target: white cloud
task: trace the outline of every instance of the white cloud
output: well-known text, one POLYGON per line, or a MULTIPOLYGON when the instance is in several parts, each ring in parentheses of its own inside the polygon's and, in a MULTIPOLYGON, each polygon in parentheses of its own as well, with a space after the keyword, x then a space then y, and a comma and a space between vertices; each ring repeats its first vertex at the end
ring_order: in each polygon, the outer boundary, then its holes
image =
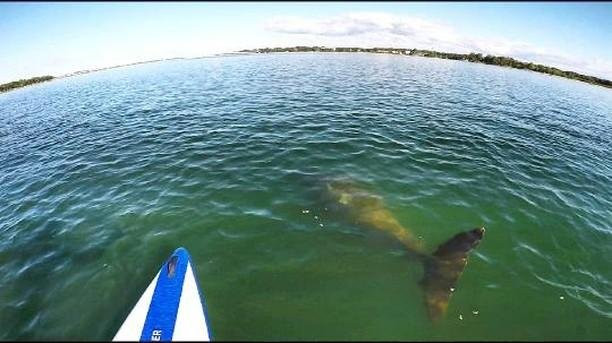
MULTIPOLYGON (((459 38, 457 34, 445 26, 418 18, 399 18, 390 14, 373 12, 346 13, 335 17, 319 19, 306 19, 292 16, 276 17, 268 21, 265 26, 267 30, 281 33, 315 35, 327 37, 338 37, 364 35, 375 33, 392 35, 405 40, 411 40, 425 44, 439 41, 449 43, 457 42, 459 38)), ((373 44, 377 42, 364 42, 373 44)))
POLYGON ((520 60, 553 66, 563 69, 611 79, 612 69, 609 62, 597 58, 581 59, 556 51, 551 51, 523 42, 501 38, 487 39, 462 35, 450 26, 420 18, 376 12, 355 12, 324 18, 307 18, 292 16, 273 17, 265 23, 265 28, 269 31, 292 35, 299 41, 318 41, 319 45, 338 46, 360 46, 364 47, 387 46, 426 49, 433 49, 441 51, 461 53, 473 52, 514 57, 520 60))

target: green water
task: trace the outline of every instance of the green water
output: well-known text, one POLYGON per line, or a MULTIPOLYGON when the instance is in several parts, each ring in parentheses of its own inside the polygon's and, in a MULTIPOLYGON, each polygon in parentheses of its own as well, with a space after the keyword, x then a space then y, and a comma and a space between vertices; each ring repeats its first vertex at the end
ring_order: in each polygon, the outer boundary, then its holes
POLYGON ((111 339, 161 264, 178 245, 190 251, 205 297, 215 340, 612 340, 612 93, 607 89, 531 72, 461 62, 402 56, 332 53, 259 55, 161 62, 57 80, 0 95, 0 339, 111 339), (404 226, 423 238, 430 250, 455 234, 484 224, 487 235, 473 254, 451 300, 446 318, 434 325, 428 319, 419 285, 423 270, 397 243, 330 212, 318 199, 318 181, 331 177, 348 177, 371 188, 404 226))

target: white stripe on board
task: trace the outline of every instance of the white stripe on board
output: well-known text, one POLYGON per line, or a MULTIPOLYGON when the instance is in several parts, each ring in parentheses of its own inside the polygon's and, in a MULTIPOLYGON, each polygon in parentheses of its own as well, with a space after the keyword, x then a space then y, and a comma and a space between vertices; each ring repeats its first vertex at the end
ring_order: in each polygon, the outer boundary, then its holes
POLYGON ((193 271, 190 263, 188 263, 180 300, 178 310, 176 322, 173 334, 172 341, 210 341, 209 335, 201 300, 193 271))
POLYGON ((160 273, 158 272, 128 316, 118 331, 112 341, 139 341, 141 337, 142 332, 152 298, 157 282, 160 273))

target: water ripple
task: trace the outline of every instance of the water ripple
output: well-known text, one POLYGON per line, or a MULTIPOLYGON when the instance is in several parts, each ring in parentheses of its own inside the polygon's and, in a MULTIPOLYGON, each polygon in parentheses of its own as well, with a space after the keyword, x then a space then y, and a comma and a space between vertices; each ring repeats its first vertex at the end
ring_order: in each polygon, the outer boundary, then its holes
POLYGON ((168 252, 181 245, 191 251, 207 293, 218 338, 263 338, 278 323, 278 337, 305 339, 311 331, 337 338, 337 326, 370 338, 381 332, 395 340, 495 339, 506 338, 547 340, 551 338, 610 339, 609 320, 612 316, 612 269, 608 257, 612 255, 612 158, 612 97, 607 89, 518 70, 450 61, 362 54, 291 54, 174 61, 136 66, 63 79, 0 95, 0 273, 0 307, 1 339, 110 339, 130 305, 168 252), (487 226, 487 236, 470 261, 449 311, 480 303, 482 326, 435 329, 419 324, 423 316, 417 284, 422 269, 395 245, 378 242, 353 223, 322 208, 318 188, 326 178, 341 176, 360 181, 375 189, 401 223, 423 237, 431 249, 459 231, 481 225, 487 226), (547 302, 553 294, 570 296, 563 305, 547 302), (258 294, 265 294, 266 306, 251 307, 258 294), (299 320, 303 325, 282 325, 287 318, 299 320), (576 337, 575 326, 585 327, 588 333, 576 337), (348 320, 329 329, 340 317, 348 320))

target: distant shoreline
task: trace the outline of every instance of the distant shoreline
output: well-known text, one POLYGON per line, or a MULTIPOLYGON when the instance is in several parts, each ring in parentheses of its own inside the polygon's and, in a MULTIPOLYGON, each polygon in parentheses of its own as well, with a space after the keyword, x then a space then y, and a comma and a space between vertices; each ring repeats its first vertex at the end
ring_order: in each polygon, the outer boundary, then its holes
POLYGON ((28 79, 23 79, 16 81, 14 81, 0 85, 0 93, 8 92, 8 91, 16 89, 43 82, 50 81, 54 79, 59 79, 88 74, 94 72, 136 65, 159 62, 164 61, 170 60, 174 60, 187 59, 182 57, 176 57, 174 58, 160 59, 137 62, 113 66, 94 69, 89 69, 77 71, 72 73, 66 74, 59 76, 53 76, 49 75, 45 76, 35 77, 28 79))
POLYGON ((332 48, 316 46, 311 47, 305 46, 294 46, 296 47, 245 49, 238 52, 247 53, 264 53, 287 52, 347 52, 380 53, 413 56, 447 59, 501 66, 517 69, 525 69, 537 72, 579 81, 608 88, 612 88, 612 81, 605 79, 586 75, 571 71, 562 70, 554 67, 528 62, 522 62, 510 57, 489 55, 483 56, 479 53, 462 54, 454 53, 441 52, 430 50, 409 49, 401 48, 370 48, 348 47, 340 47, 332 48))
POLYGON ((49 75, 44 76, 40 76, 27 79, 21 79, 17 81, 14 81, 0 85, 0 93, 7 92, 11 90, 25 87, 31 85, 43 82, 46 82, 56 78, 56 77, 49 75))
POLYGON ((94 69, 82 70, 59 76, 46 75, 0 84, 0 93, 6 92, 31 85, 52 80, 87 74, 95 72, 129 66, 172 60, 193 59, 198 59, 209 57, 264 53, 293 52, 336 52, 379 53, 436 58, 447 59, 501 66, 517 69, 524 69, 583 82, 608 88, 612 88, 612 81, 571 71, 561 70, 557 68, 534 63, 518 61, 510 57, 489 55, 483 56, 479 53, 462 54, 441 52, 428 50, 397 48, 374 48, 340 47, 333 48, 317 46, 310 47, 306 46, 294 46, 296 47, 246 49, 235 52, 223 53, 211 56, 195 57, 191 58, 179 57, 144 61, 94 69))
POLYGON ((41 76, 9 82, 4 84, 0 84, 0 94, 6 92, 16 89, 43 82, 50 81, 54 79, 59 79, 88 74, 90 73, 118 68, 143 64, 174 60, 181 60, 198 59, 212 57, 235 55, 242 55, 245 53, 233 52, 222 53, 209 56, 191 57, 178 57, 143 61, 137 62, 94 69, 90 69, 82 70, 58 76, 53 76, 49 75, 45 76, 41 76))

